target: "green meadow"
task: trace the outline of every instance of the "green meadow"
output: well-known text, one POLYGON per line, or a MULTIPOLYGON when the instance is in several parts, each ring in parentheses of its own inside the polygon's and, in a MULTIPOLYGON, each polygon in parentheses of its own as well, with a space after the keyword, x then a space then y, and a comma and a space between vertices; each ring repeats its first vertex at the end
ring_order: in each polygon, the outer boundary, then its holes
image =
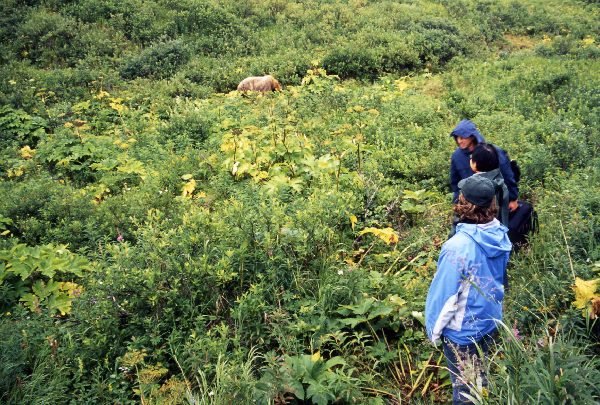
POLYGON ((464 117, 474 121, 488 141, 504 148, 521 166, 520 198, 535 204, 541 227, 526 247, 511 256, 504 319, 488 365, 489 389, 473 393, 477 404, 591 404, 600 401, 600 109, 600 9, 597 1, 385 0, 241 0, 4 0, 0 7, 0 402, 10 404, 442 404, 452 400, 451 384, 443 353, 427 340, 423 323, 425 297, 451 223, 450 156, 456 146, 448 133, 464 117), (271 73, 283 86, 280 92, 242 94, 235 90, 242 78, 271 73))

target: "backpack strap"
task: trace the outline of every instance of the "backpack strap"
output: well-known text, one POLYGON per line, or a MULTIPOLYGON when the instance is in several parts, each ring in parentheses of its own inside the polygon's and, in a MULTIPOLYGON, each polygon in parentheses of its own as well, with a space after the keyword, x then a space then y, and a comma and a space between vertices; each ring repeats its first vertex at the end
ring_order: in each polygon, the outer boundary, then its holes
POLYGON ((514 179, 516 183, 520 183, 519 182, 521 178, 521 169, 517 161, 515 160, 510 160, 510 163, 511 169, 513 172, 514 179))

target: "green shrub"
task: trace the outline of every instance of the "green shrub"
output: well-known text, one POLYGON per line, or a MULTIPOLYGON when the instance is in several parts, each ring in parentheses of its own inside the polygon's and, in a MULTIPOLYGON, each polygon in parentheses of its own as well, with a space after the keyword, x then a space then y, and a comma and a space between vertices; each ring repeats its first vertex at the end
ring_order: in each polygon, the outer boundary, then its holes
POLYGON ((161 137, 172 142, 178 150, 185 150, 187 146, 198 147, 207 139, 211 132, 211 128, 212 124, 207 116, 199 112, 195 111, 191 113, 177 114, 171 115, 168 126, 161 130, 161 137))
POLYGON ((25 58, 42 67, 55 66, 74 66, 78 59, 84 57, 84 51, 78 38, 80 26, 74 19, 43 9, 33 10, 24 23, 18 27, 18 40, 17 44, 20 54, 25 58))
POLYGON ((311 68, 311 63, 308 57, 300 52, 294 51, 289 51, 261 57, 254 57, 240 61, 240 65, 248 64, 244 71, 247 76, 270 74, 274 76, 283 86, 288 85, 300 85, 303 77, 306 75, 307 70, 311 68))
POLYGON ((168 41, 176 39, 177 35, 177 28, 173 16, 173 10, 160 2, 147 2, 139 0, 128 0, 117 5, 118 9, 118 13, 111 13, 109 21, 110 25, 123 33, 127 39, 144 47, 149 45, 158 41, 168 41))
POLYGON ((409 42, 399 42, 391 44, 382 51, 382 69, 386 72, 392 72, 405 73, 412 72, 418 69, 422 63, 419 57, 419 53, 411 46, 409 42))
POLYGON ((174 17, 174 21, 180 34, 189 36, 194 52, 215 57, 225 54, 247 55, 251 53, 255 47, 252 34, 253 26, 246 20, 239 18, 221 6, 217 6, 209 2, 197 2, 189 0, 181 2, 170 2, 170 6, 177 11, 174 17))
POLYGON ((171 76, 183 65, 188 62, 189 53, 185 45, 179 41, 170 41, 172 42, 160 43, 145 49, 138 55, 128 60, 120 70, 121 76, 126 79, 133 79, 139 77, 144 77, 156 79, 163 79, 171 76))
POLYGON ((354 78, 359 79, 374 80, 381 71, 381 66, 374 54, 364 47, 359 45, 354 45, 343 48, 338 48, 331 51, 323 58, 322 65, 325 70, 330 74, 337 75, 343 79, 354 78))
POLYGON ((114 83, 114 78, 119 76, 113 72, 109 73, 104 70, 97 70, 98 66, 88 67, 83 66, 75 68, 59 68, 52 70, 40 70, 25 62, 20 62, 0 67, 0 74, 9 79, 0 83, 0 103, 9 105, 16 109, 22 109, 33 115, 40 115, 50 122, 62 121, 59 116, 48 117, 47 108, 59 104, 65 105, 67 99, 72 101, 89 97, 89 89, 105 79, 107 88, 114 83))
POLYGON ((102 22, 110 20, 111 16, 117 15, 120 13, 126 12, 129 7, 135 7, 133 2, 129 1, 107 0, 82 0, 77 2, 70 2, 64 5, 63 9, 65 13, 71 15, 79 20, 88 23, 102 22))
POLYGON ((16 28, 23 24, 27 17, 27 13, 23 10, 19 10, 19 5, 21 2, 17 0, 8 0, 2 2, 0 5, 0 64, 4 64, 13 60, 18 53, 17 39, 18 35, 16 28))
POLYGON ((31 148, 35 148, 39 140, 45 136, 46 122, 43 118, 29 115, 22 110, 16 110, 7 106, 2 106, 0 109, 0 137, 1 141, 0 146, 6 148, 22 147, 28 144, 31 148))
POLYGON ((96 221, 92 201, 94 196, 84 195, 70 187, 59 183, 49 177, 41 177, 17 183, 7 182, 0 182, 0 189, 6 193, 0 204, 1 211, 13 221, 12 232, 19 240, 32 246, 49 243, 68 244, 73 250, 85 247, 92 248, 103 235, 98 233, 100 224, 96 221))
POLYGON ((455 57, 467 54, 468 46, 465 39, 456 26, 447 20, 439 19, 433 19, 420 22, 415 28, 416 34, 414 40, 414 45, 419 55, 420 60, 425 63, 430 63, 436 66, 445 64, 455 57))

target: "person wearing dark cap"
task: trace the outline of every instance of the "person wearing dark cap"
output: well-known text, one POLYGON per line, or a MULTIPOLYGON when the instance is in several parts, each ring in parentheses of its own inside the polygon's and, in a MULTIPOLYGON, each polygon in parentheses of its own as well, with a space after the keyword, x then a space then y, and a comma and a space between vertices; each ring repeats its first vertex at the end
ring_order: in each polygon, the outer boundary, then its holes
MULTIPOLYGON (((458 182, 474 174, 470 164, 470 158, 477 145, 486 142, 483 136, 472 121, 465 119, 460 121, 450 134, 455 140, 457 147, 453 153, 451 158, 450 173, 450 183, 453 194, 454 203, 458 197, 458 182)), ((515 211, 518 207, 518 198, 519 192, 517 183, 511 167, 510 160, 506 152, 497 146, 494 146, 497 153, 499 170, 507 187, 509 202, 508 207, 509 211, 515 211)))
POLYGON ((496 202, 498 209, 497 217, 502 224, 509 227, 509 192, 499 168, 499 159, 497 150, 493 145, 485 143, 480 143, 475 148, 471 154, 470 159, 470 165, 472 170, 478 175, 483 176, 491 180, 496 185, 496 202))
POLYGON ((428 292, 425 309, 425 320, 427 335, 436 346, 441 342, 452 380, 454 404, 470 403, 468 396, 473 390, 480 393, 487 387, 485 367, 485 357, 496 333, 497 323, 502 320, 505 276, 512 246, 507 235, 508 229, 496 219, 496 186, 491 180, 479 175, 474 175, 458 182, 459 196, 453 210, 459 219, 455 235, 443 244, 437 264, 437 270, 428 292))

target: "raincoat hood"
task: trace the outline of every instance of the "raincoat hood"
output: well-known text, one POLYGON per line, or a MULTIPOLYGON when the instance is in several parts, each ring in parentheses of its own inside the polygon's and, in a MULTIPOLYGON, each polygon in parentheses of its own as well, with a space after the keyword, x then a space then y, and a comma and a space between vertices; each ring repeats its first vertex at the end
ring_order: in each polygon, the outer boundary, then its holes
POLYGON ((456 234, 461 233, 467 236, 475 242, 482 250, 487 258, 494 258, 511 252, 512 245, 507 235, 507 228, 500 224, 498 220, 495 219, 487 224, 478 224, 458 223, 456 230, 456 234))
POLYGON ((465 120, 460 121, 450 134, 450 136, 456 137, 467 138, 473 136, 476 138, 478 143, 484 143, 485 139, 482 135, 478 130, 475 124, 471 121, 467 119, 463 119, 465 120))

